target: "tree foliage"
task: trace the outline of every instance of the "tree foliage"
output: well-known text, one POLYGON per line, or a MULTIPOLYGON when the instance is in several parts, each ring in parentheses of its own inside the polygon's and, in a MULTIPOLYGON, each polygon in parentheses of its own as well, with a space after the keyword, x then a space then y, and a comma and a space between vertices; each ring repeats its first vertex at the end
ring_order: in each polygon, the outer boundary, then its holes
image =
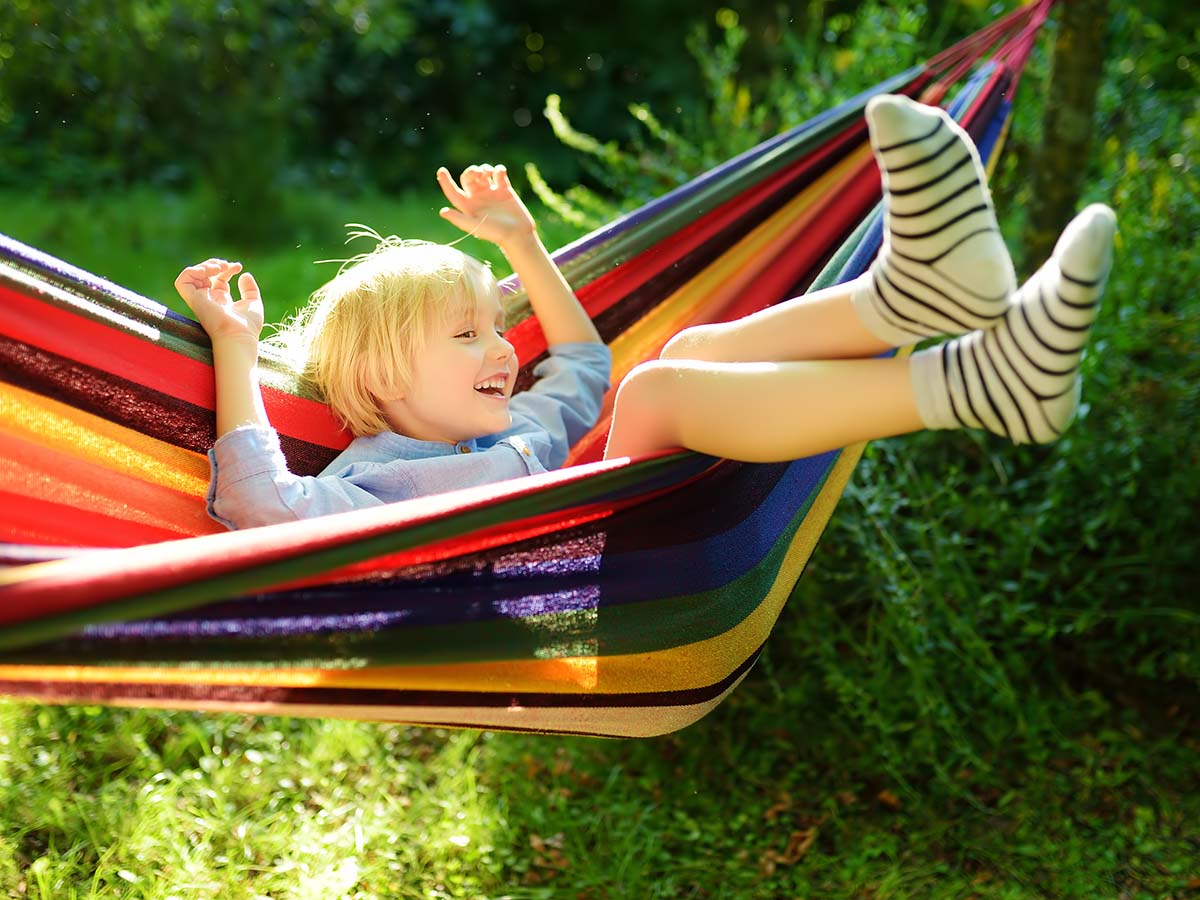
POLYGON ((574 186, 559 194, 533 163, 526 165, 533 185, 543 202, 577 224, 593 228, 712 168, 763 141, 907 69, 921 60, 926 46, 918 37, 927 24, 924 15, 904 5, 866 0, 849 12, 834 12, 822 3, 811 3, 802 28, 783 6, 772 20, 751 25, 733 9, 723 8, 710 23, 694 22, 686 42, 701 88, 690 105, 675 105, 672 114, 659 113, 652 102, 629 103, 627 112, 638 127, 625 146, 613 139, 602 141, 577 129, 563 109, 563 99, 554 93, 547 98, 545 114, 560 141, 580 153, 591 184, 574 186))
POLYGON ((582 114, 590 126, 610 117, 614 98, 633 85, 652 99, 683 92, 690 74, 681 38, 693 14, 705 15, 715 4, 667 0, 635 12, 636 26, 602 8, 581 8, 568 16, 538 0, 497 3, 486 0, 217 0, 75 0, 11 0, 0 7, 0 183, 22 184, 34 177, 50 185, 78 190, 150 180, 171 185, 197 179, 235 181, 248 164, 255 178, 313 179, 393 186, 411 184, 411 166, 429 167, 430 157, 444 154, 458 160, 517 144, 538 146, 549 155, 568 160, 545 130, 532 128, 547 89, 585 93, 582 114))

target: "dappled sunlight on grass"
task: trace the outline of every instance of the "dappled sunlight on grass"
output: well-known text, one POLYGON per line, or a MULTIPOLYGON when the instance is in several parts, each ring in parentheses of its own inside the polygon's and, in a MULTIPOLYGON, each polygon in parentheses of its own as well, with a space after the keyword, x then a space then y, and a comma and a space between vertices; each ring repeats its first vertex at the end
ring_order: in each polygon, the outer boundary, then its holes
POLYGON ((113 896, 154 900, 193 895, 235 898, 552 897, 698 897, 894 895, 1016 897, 1032 885, 1051 895, 1085 895, 1100 883, 1140 885, 1157 896, 1186 883, 1200 809, 1189 784, 1198 747, 1194 735, 1153 733, 1132 714, 1094 706, 1089 730, 1049 741, 1042 760, 1007 764, 1001 759, 953 773, 954 789, 904 781, 870 766, 872 752, 853 722, 832 717, 826 689, 804 667, 805 622, 785 616, 762 660, 736 694, 705 719, 681 733, 651 740, 606 740, 435 729, 341 721, 42 706, 0 702, 0 875, 10 887, 23 880, 31 898, 113 896))

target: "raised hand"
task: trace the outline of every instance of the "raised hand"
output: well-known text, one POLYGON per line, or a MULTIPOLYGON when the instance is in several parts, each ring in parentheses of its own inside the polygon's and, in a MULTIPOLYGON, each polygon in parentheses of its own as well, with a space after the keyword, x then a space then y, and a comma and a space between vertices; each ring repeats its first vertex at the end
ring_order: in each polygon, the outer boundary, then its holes
POLYGON ((439 168, 437 175, 438 182, 452 207, 442 208, 439 215, 465 232, 500 245, 529 236, 536 229, 532 217, 512 187, 505 166, 478 165, 469 167, 462 172, 459 185, 445 167, 439 168))
POLYGON ((241 263, 214 258, 184 269, 174 282, 176 290, 195 315, 214 343, 223 340, 256 342, 264 323, 264 309, 260 290, 253 276, 248 273, 241 274, 238 280, 239 299, 233 299, 229 282, 242 268, 241 263))

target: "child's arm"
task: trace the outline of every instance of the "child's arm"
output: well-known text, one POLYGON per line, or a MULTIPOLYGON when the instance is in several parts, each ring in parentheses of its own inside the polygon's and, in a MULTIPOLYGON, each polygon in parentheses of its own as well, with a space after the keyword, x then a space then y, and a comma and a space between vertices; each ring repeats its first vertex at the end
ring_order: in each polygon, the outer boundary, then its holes
POLYGON ((207 510, 214 519, 231 529, 248 528, 379 505, 382 501, 366 490, 344 479, 293 475, 288 469, 276 432, 270 427, 258 381, 258 340, 264 318, 261 294, 253 276, 245 272, 238 280, 239 301, 232 298, 229 281, 241 270, 241 264, 214 259, 183 269, 174 285, 211 338, 215 373, 218 440, 209 455, 212 467, 212 481, 207 498, 207 510))
POLYGON ((532 308, 541 326, 548 345, 602 341, 592 322, 542 244, 531 215, 511 186, 505 166, 470 166, 462 174, 460 187, 444 167, 439 169, 437 175, 440 186, 453 207, 441 209, 441 216, 467 233, 496 243, 502 250, 525 289, 532 308))
POLYGON ((258 381, 258 339, 265 318, 260 291, 252 275, 245 273, 238 279, 239 301, 232 298, 229 281, 241 268, 241 264, 218 259, 210 259, 203 263, 185 268, 174 282, 177 290, 211 338, 216 384, 217 433, 219 437, 240 426, 252 424, 270 428, 258 381))

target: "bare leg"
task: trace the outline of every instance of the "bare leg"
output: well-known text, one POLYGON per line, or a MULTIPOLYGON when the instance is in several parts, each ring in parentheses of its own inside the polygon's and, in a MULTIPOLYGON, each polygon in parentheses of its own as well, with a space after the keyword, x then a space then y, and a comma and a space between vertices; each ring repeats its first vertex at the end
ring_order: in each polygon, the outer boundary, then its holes
POLYGON ((662 358, 731 362, 866 358, 938 334, 953 335, 994 326, 1005 314, 1015 287, 1011 262, 1002 242, 978 154, 968 135, 942 111, 899 97, 874 97, 866 111, 876 158, 884 177, 884 243, 869 272, 852 282, 792 300, 739 321, 687 329, 664 347, 662 358))
POLYGON ((858 359, 876 356, 894 346, 871 334, 862 323, 852 306, 850 285, 840 285, 789 300, 735 321, 697 326, 682 331, 668 342, 660 355, 665 359, 687 359, 714 362, 765 362, 811 360, 858 359))
POLYGON ((860 442, 931 428, 982 427, 1018 443, 1051 441, 1060 436, 1075 414, 1079 388, 1079 363, 1111 263, 1116 218, 1110 209, 1098 204, 1088 207, 1068 225, 1051 259, 1027 283, 997 326, 969 333, 906 358, 765 362, 713 362, 690 360, 659 360, 636 367, 619 387, 605 457, 636 456, 676 446, 751 463, 797 459, 860 442))
POLYGON ((648 362, 631 371, 618 391, 605 458, 641 455, 666 448, 685 447, 707 454, 750 462, 773 462, 802 458, 862 441, 908 433, 922 428, 906 359, 854 360, 748 363, 715 363, 686 360, 648 362))

